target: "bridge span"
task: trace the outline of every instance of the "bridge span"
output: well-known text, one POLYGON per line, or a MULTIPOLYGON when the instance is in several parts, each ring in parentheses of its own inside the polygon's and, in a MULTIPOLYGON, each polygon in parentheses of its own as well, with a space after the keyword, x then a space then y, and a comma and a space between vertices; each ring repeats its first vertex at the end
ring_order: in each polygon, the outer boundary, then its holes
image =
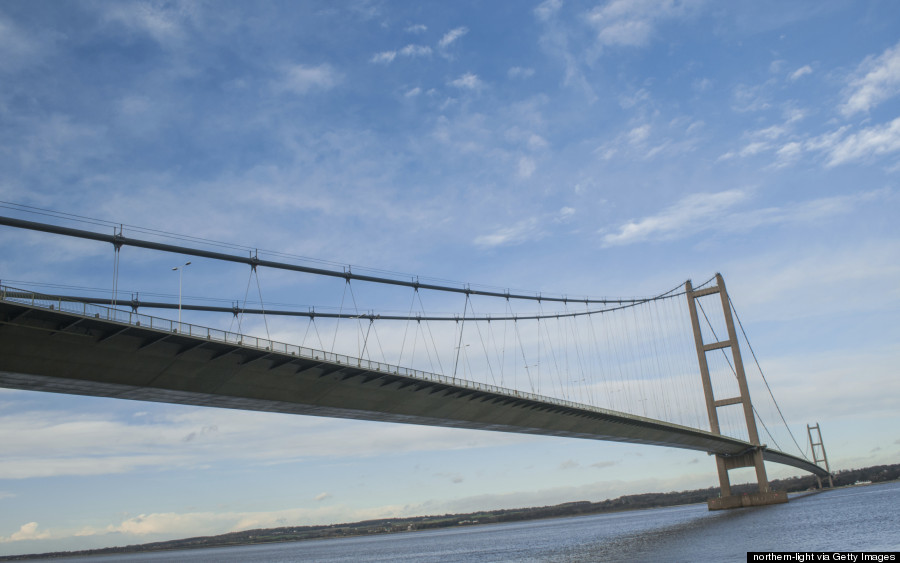
MULTIPOLYGON (((0 288, 0 386, 7 388, 238 409, 625 442, 691 449, 737 460, 759 449, 749 442, 703 430, 550 397, 485 384, 154 317, 123 310, 61 300, 0 288)), ((825 477, 828 471, 805 459, 763 446, 764 460, 788 465, 825 477)))

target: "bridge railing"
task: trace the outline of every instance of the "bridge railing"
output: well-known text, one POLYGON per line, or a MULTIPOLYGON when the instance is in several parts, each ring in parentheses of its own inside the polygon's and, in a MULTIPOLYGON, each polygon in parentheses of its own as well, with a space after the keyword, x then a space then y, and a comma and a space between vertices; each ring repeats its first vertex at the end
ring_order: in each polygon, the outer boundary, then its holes
MULTIPOLYGON (((171 320, 138 313, 128 310, 48 296, 33 292, 0 285, 0 299, 92 318, 161 331, 166 333, 177 334, 210 340, 257 350, 294 356, 373 371, 403 376, 429 382, 446 384, 478 391, 493 393, 606 414, 620 415, 627 414, 593 406, 517 390, 394 365, 270 340, 238 333, 171 320)), ((625 415, 635 419, 657 422, 631 413, 625 415)), ((700 429, 684 427, 692 430, 706 432, 700 429)), ((671 423, 666 423, 672 426, 681 426, 671 423)))

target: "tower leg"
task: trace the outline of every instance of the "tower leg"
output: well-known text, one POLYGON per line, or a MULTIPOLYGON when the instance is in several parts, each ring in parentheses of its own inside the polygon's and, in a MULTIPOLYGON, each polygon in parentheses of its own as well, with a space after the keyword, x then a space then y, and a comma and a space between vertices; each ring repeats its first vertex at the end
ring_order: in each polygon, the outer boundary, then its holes
POLYGON ((710 500, 708 504, 710 510, 715 510, 745 506, 755 506, 787 502, 786 492, 770 492, 762 451, 765 446, 760 443, 746 379, 730 305, 722 275, 716 274, 716 286, 694 291, 690 281, 686 282, 686 292, 710 426, 710 432, 721 434, 718 417, 718 407, 742 404, 749 441, 753 447, 744 453, 731 456, 715 455, 720 485, 720 498, 710 500), (739 390, 739 396, 717 400, 714 395, 706 353, 723 349, 730 348, 739 390), (712 343, 704 343, 697 310, 697 299, 704 296, 719 294, 727 331, 727 339, 712 343), (732 495, 728 471, 740 467, 754 467, 758 484, 758 492, 747 495, 732 495))

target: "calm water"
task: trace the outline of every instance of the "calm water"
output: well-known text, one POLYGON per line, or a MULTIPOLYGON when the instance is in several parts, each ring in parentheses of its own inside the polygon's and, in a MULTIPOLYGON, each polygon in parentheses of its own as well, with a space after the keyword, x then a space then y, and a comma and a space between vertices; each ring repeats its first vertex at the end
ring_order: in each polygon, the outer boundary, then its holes
POLYGON ((188 561, 193 562, 236 562, 240 561, 279 562, 309 561, 330 563, 383 562, 489 562, 534 561, 579 562, 610 561, 746 561, 746 551, 900 551, 900 482, 830 491, 791 499, 788 504, 710 513, 703 504, 622 513, 353 538, 308 541, 271 545, 204 549, 151 554, 69 559, 65 561, 150 562, 188 561))

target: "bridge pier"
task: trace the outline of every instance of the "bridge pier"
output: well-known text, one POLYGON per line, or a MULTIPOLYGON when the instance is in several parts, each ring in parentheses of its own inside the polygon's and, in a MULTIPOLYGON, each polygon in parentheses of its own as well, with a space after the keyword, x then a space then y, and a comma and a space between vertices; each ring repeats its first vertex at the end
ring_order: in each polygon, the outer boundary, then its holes
POLYGON ((720 486, 720 498, 709 500, 708 508, 714 510, 781 503, 787 502, 786 493, 770 491, 763 456, 764 445, 760 442, 730 305, 722 274, 716 274, 716 285, 695 291, 688 280, 685 285, 701 376, 708 413, 711 433, 721 434, 718 413, 718 408, 730 405, 742 405, 750 444, 754 447, 737 455, 715 454, 720 486), (707 352, 727 349, 731 349, 731 359, 739 389, 737 396, 720 399, 715 398, 707 357, 707 352), (719 294, 727 332, 727 338, 716 342, 704 343, 697 310, 697 298, 719 294), (732 495, 728 471, 739 467, 755 467, 759 492, 748 495, 732 495))

